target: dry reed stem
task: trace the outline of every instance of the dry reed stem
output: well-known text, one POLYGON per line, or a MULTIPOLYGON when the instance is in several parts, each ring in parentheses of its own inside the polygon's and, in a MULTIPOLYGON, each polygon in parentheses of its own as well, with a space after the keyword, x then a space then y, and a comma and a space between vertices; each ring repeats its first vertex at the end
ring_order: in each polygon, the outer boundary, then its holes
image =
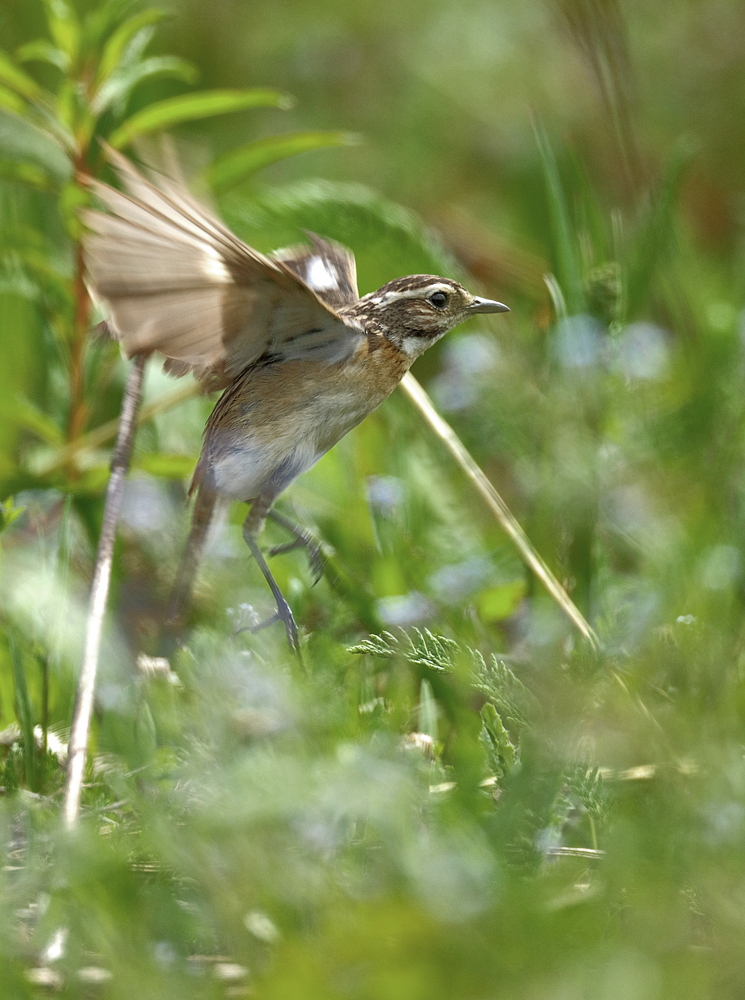
POLYGON ((78 819, 87 748, 104 618, 108 595, 116 530, 123 494, 124 480, 129 461, 135 426, 135 418, 140 400, 146 354, 136 356, 127 381, 105 502, 104 513, 92 583, 82 666, 79 676, 68 750, 68 762, 63 805, 63 820, 67 828, 73 827, 78 819))
POLYGON ((572 622, 596 650, 600 649, 600 640, 530 541, 509 508, 450 426, 436 411, 427 393, 413 375, 409 372, 403 378, 401 386, 434 432, 445 444, 457 463, 485 501, 504 530, 513 541, 525 561, 572 622))

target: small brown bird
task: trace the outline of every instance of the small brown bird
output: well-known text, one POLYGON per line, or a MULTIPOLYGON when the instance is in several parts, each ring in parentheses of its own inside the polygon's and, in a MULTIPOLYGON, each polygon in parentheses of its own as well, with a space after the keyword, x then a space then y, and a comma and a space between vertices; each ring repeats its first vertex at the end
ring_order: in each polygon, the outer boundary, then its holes
POLYGON ((320 562, 309 535, 270 509, 279 495, 390 394, 417 357, 459 323, 475 314, 509 311, 502 303, 475 296, 453 280, 426 274, 399 278, 360 298, 357 289, 355 259, 346 247, 308 232, 310 244, 262 255, 242 242, 174 181, 145 179, 123 156, 109 151, 126 193, 91 179, 90 186, 110 214, 87 209, 85 255, 91 292, 108 307, 108 325, 128 356, 156 350, 167 357, 166 369, 176 376, 192 371, 205 390, 224 389, 209 419, 190 491, 197 493, 189 542, 174 589, 169 616, 176 617, 187 596, 217 497, 251 503, 242 534, 273 593, 278 610, 266 624, 281 619, 293 649, 299 636, 293 615, 269 569, 256 541, 268 516, 293 534, 293 541, 269 554, 304 545, 316 566, 320 562))

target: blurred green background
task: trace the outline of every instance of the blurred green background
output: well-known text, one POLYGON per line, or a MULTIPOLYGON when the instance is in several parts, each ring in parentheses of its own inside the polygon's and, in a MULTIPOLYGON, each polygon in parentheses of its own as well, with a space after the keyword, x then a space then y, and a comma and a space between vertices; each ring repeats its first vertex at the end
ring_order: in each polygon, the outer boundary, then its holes
POLYGON ((733 0, 647 4, 630 0, 554 0, 356 4, 183 0, 160 19, 141 4, 3 0, 0 9, 0 731, 0 978, 3 1000, 57 990, 64 996, 358 998, 362 1000, 740 997, 745 976, 745 666, 744 288, 745 6, 733 0), (155 107, 193 186, 245 241, 264 250, 299 241, 304 227, 345 242, 357 255, 361 293, 408 272, 445 273, 511 305, 510 315, 460 327, 416 364, 418 376, 602 639, 603 653, 592 652, 554 606, 408 400, 398 392, 286 493, 279 505, 321 540, 328 565, 317 586, 301 552, 271 563, 304 634, 302 663, 288 653, 280 630, 240 631, 271 610, 271 599, 239 536, 246 506, 235 505, 215 530, 198 580, 185 644, 165 664, 137 658, 163 652, 159 626, 188 523, 186 490, 212 400, 191 396, 151 363, 119 535, 81 826, 75 837, 60 834, 58 812, 69 723, 112 439, 127 369, 116 346, 90 332, 99 320, 81 286, 78 169, 113 179, 100 157, 99 136, 138 156, 137 129, 158 149, 155 107), (219 116, 177 98, 218 90, 219 116))

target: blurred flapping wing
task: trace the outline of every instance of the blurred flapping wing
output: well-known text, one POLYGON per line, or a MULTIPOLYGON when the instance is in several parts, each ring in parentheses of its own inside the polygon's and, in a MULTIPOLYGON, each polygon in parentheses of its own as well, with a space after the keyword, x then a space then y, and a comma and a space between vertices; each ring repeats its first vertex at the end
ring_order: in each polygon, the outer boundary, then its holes
POLYGON ((322 238, 309 231, 305 232, 312 245, 300 245, 276 251, 271 255, 272 259, 280 261, 307 284, 331 309, 338 309, 356 303, 359 298, 356 274, 356 264, 354 256, 348 248, 337 242, 322 238))
POLYGON ((109 155, 125 187, 125 194, 93 179, 89 185, 109 213, 86 209, 82 218, 90 231, 84 241, 86 265, 91 292, 107 306, 112 334, 120 340, 127 355, 156 349, 169 359, 167 367, 176 376, 191 371, 209 389, 223 387, 263 355, 281 359, 316 360, 332 363, 353 354, 363 335, 345 324, 319 286, 336 274, 324 261, 331 250, 344 265, 345 288, 354 278, 354 262, 348 250, 315 237, 319 247, 329 248, 324 257, 315 245, 306 252, 322 262, 306 275, 278 256, 265 256, 245 245, 178 184, 164 179, 155 184, 138 173, 126 158, 110 149, 109 155))

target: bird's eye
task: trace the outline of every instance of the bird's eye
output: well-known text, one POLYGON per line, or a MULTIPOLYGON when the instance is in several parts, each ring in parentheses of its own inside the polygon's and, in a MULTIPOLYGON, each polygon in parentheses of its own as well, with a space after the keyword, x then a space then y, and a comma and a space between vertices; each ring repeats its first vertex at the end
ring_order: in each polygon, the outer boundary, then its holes
POLYGON ((448 295, 444 292, 438 291, 433 293, 429 300, 435 307, 439 309, 444 308, 448 301, 448 295))

